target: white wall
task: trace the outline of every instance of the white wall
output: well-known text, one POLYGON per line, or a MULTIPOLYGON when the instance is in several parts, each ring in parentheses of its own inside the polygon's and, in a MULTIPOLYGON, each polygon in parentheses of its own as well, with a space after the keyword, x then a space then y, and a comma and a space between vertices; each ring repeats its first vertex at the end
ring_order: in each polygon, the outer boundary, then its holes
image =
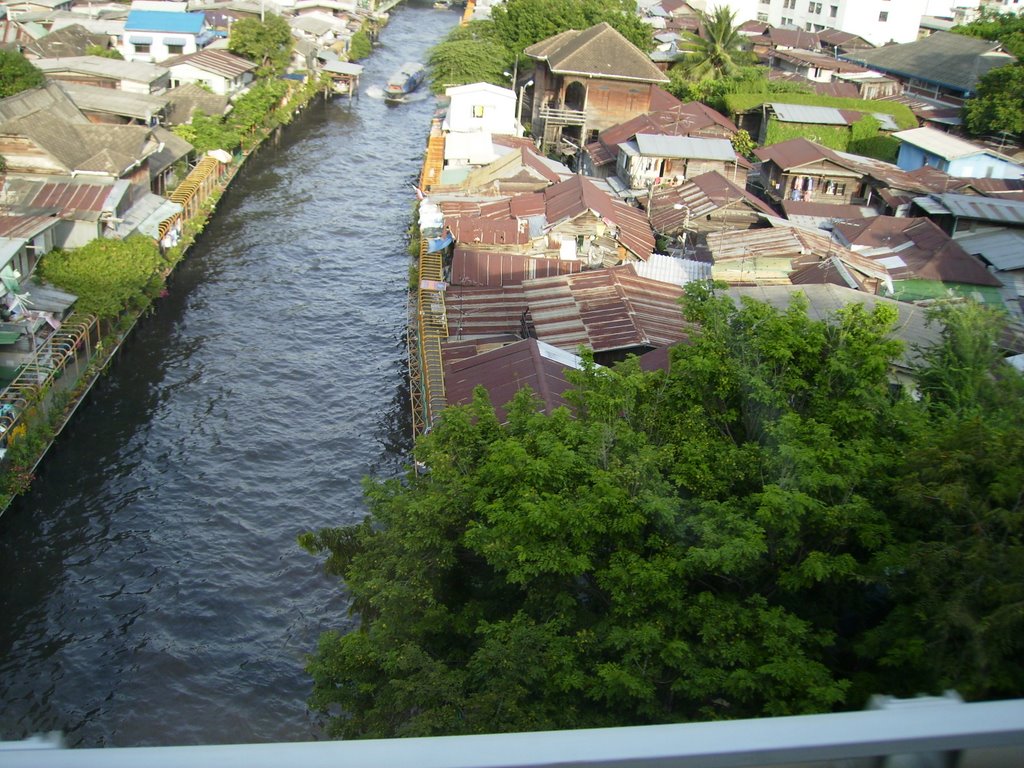
POLYGON ((493 134, 519 135, 516 123, 516 95, 512 90, 482 83, 448 88, 446 93, 451 100, 447 116, 448 129, 453 132, 463 133, 470 132, 485 132, 493 134))
POLYGON ((742 10, 750 18, 767 15, 769 24, 779 26, 789 19, 799 28, 815 31, 825 28, 834 28, 858 35, 878 46, 890 42, 911 42, 917 39, 921 16, 925 14, 930 0, 803 0, 770 0, 766 3, 759 0, 708 0, 709 7, 713 4, 727 4, 737 10, 742 10))

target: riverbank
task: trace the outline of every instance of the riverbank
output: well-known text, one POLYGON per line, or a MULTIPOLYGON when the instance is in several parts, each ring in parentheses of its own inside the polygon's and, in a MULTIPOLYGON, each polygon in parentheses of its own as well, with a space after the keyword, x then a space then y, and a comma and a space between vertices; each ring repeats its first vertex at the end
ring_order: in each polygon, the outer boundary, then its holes
MULTIPOLYGON (((115 322, 103 322, 73 315, 67 319, 72 324, 86 321, 96 330, 97 338, 71 339, 73 349, 61 366, 52 371, 47 378, 31 388, 24 407, 5 424, 6 447, 0 462, 0 518, 16 498, 27 491, 50 450, 100 379, 108 369, 138 324, 152 308, 151 304, 144 308, 127 312, 115 322)), ((166 251, 168 266, 160 276, 161 290, 216 212, 217 203, 246 162, 269 142, 279 141, 282 133, 294 118, 318 99, 331 99, 330 87, 326 80, 319 76, 304 82, 290 93, 287 102, 268 114, 267 125, 260 136, 249 138, 246 148, 233 155, 229 163, 217 163, 218 172, 212 183, 194 184, 190 173, 177 188, 190 188, 189 200, 177 243, 166 251), (194 189, 201 189, 201 198, 194 194, 194 189)), ((161 230, 161 235, 171 227, 170 219, 161 230)), ((168 197, 175 199, 177 190, 168 197)))

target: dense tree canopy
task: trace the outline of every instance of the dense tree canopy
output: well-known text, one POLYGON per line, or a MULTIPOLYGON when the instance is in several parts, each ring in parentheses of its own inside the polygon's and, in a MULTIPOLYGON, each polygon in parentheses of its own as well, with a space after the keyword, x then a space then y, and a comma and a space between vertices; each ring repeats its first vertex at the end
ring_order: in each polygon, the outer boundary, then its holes
POLYGON ((258 64, 265 73, 282 73, 290 62, 293 40, 289 25, 283 18, 268 12, 263 21, 253 18, 240 19, 232 25, 228 45, 231 52, 249 59, 258 64))
POLYGON ((605 21, 643 51, 649 51, 653 41, 651 27, 642 21, 637 12, 635 0, 508 0, 492 9, 492 18, 497 36, 510 51, 520 54, 528 46, 569 29, 582 30, 605 21))
POLYGON ((0 98, 11 96, 28 89, 42 85, 44 81, 44 77, 41 71, 34 66, 19 53, 12 51, 0 50, 0 98))
POLYGON ((975 96, 966 101, 963 112, 966 124, 970 132, 976 135, 1005 133, 1016 135, 1024 134, 1024 64, 1018 63, 991 70, 980 79, 975 96))
POLYGON ((978 19, 967 24, 956 26, 952 31, 957 33, 1002 43, 1006 51, 1014 55, 1020 60, 1024 60, 1024 16, 1020 16, 1014 13, 1002 13, 986 8, 982 8, 978 19))
POLYGON ((811 712, 862 706, 869 693, 915 694, 953 687, 973 697, 1024 693, 1024 550, 1021 542, 1024 477, 1024 393, 1020 377, 993 354, 994 319, 976 307, 946 311, 946 341, 924 359, 919 400, 893 392, 888 371, 901 346, 888 338, 896 313, 849 306, 827 323, 810 320, 799 298, 785 313, 752 301, 740 305, 700 287, 685 300, 685 317, 703 330, 673 350, 671 372, 643 373, 633 360, 611 370, 589 366, 577 376, 573 410, 544 415, 524 390, 500 425, 481 390, 471 407, 451 408, 415 449, 422 471, 365 485, 373 517, 358 526, 303 534, 303 546, 328 555, 327 569, 343 577, 362 622, 358 632, 325 634, 308 667, 314 681, 313 707, 332 713, 331 732, 351 738, 587 727, 811 712))
POLYGON ((477 82, 486 82, 510 88, 510 78, 504 74, 510 60, 514 60, 508 49, 495 35, 493 24, 485 21, 472 23, 464 27, 456 27, 444 41, 431 49, 428 60, 432 73, 432 87, 435 92, 443 93, 445 88, 455 85, 462 85, 477 82))

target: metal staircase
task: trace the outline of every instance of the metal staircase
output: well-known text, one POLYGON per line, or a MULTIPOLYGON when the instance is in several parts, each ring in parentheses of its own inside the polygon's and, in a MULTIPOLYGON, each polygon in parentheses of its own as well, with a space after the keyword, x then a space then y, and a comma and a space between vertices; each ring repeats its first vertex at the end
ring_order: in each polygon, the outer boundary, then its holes
MULTIPOLYGON (((426 432, 446 405, 442 351, 442 342, 449 336, 445 300, 444 266, 441 252, 428 253, 428 240, 421 236, 420 240, 415 325, 409 335, 410 345, 410 385, 413 429, 414 437, 426 432)), ((437 121, 432 126, 420 180, 420 189, 426 193, 440 179, 444 155, 444 136, 437 121)))

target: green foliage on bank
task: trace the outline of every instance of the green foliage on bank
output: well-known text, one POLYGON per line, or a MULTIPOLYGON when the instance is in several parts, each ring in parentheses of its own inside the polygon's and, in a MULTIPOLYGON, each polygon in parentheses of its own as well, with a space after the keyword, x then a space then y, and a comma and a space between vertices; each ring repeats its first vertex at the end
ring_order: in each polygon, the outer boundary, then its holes
POLYGON ((1012 54, 1019 60, 1024 61, 1024 17, 1015 13, 1004 13, 988 8, 982 8, 978 17, 975 21, 954 27, 952 32, 989 41, 999 41, 1007 52, 1012 54))
MULTIPOLYGON (((298 87, 291 81, 278 78, 265 78, 254 83, 250 89, 234 103, 233 109, 223 118, 206 115, 199 110, 194 114, 190 123, 174 126, 173 131, 191 144, 200 153, 215 149, 221 149, 231 152, 241 147, 247 149, 257 145, 265 132, 290 121, 292 108, 290 97, 294 97, 298 87)), ((314 80, 303 87, 310 88, 319 87, 314 80)))
POLYGON ((371 39, 365 28, 365 23, 364 27, 354 33, 352 36, 348 53, 348 59, 351 61, 360 61, 367 58, 371 55, 373 48, 371 39))
POLYGON ((40 262, 38 270, 44 280, 78 296, 76 310, 85 314, 93 314, 104 320, 116 319, 125 311, 144 309, 162 288, 168 263, 153 239, 142 235, 135 235, 123 240, 99 238, 77 249, 54 251, 45 255, 40 262))
POLYGON ((611 370, 590 365, 574 375, 573 409, 546 415, 528 391, 518 393, 501 424, 481 389, 471 406, 449 408, 414 450, 421 470, 364 485, 372 516, 359 525, 304 534, 299 543, 327 556, 326 569, 342 578, 361 622, 358 631, 325 633, 307 666, 315 684, 311 705, 329 714, 329 732, 346 738, 416 736, 597 727, 805 713, 862 707, 870 693, 912 695, 954 688, 970 699, 1020 696, 1024 683, 1024 380, 998 357, 999 316, 972 305, 939 309, 945 338, 920 361, 918 399, 893 392, 888 375, 902 345, 889 339, 897 314, 890 306, 843 308, 828 323, 811 320, 799 296, 784 313, 750 300, 738 306, 704 287, 691 286, 683 312, 703 330, 672 350, 671 371, 643 372, 634 359, 611 370))
POLYGON ((728 115, 735 115, 774 101, 791 104, 830 107, 853 110, 868 113, 882 113, 891 115, 901 130, 917 127, 917 121, 910 109, 905 105, 893 102, 821 96, 816 94, 791 94, 782 99, 771 98, 762 93, 729 93, 722 98, 728 115))

